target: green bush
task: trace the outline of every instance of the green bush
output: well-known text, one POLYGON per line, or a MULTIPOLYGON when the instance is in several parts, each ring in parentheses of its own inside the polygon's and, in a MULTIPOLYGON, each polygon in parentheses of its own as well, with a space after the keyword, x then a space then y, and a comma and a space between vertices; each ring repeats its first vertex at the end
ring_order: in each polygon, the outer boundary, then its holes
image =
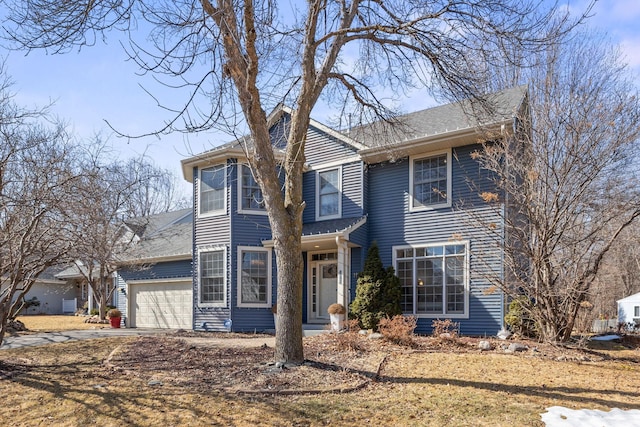
POLYGON ((356 291, 356 297, 350 305, 350 318, 358 320, 361 327, 365 329, 376 329, 381 319, 387 317, 391 318, 401 314, 401 291, 400 280, 391 266, 385 270, 380 259, 378 245, 374 242, 369 249, 363 270, 358 277, 356 291))
POLYGON ((532 303, 526 296, 519 296, 510 302, 508 311, 505 317, 505 322, 509 327, 511 331, 522 336, 533 338, 538 338, 538 330, 534 320, 529 315, 532 303))

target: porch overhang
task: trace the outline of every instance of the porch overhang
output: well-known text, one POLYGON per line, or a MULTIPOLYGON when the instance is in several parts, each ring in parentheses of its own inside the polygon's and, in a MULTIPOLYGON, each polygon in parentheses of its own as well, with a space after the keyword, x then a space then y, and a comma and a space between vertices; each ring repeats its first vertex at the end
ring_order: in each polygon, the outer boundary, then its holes
MULTIPOLYGON (((303 229, 301 241, 303 251, 320 251, 332 249, 336 249, 340 242, 344 242, 350 247, 358 246, 350 241, 350 234, 366 223, 367 217, 362 215, 362 217, 331 220, 315 222, 303 225, 303 229)), ((272 239, 262 241, 264 247, 274 247, 274 239, 272 239)))

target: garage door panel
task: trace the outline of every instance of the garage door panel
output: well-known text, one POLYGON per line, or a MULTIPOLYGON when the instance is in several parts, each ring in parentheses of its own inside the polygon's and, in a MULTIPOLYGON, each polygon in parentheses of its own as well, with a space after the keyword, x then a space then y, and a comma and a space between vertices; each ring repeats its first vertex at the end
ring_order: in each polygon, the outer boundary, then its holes
POLYGON ((147 328, 167 328, 174 329, 181 328, 192 329, 192 292, 191 283, 177 282, 176 283, 142 284, 130 284, 131 306, 130 322, 132 327, 147 328))

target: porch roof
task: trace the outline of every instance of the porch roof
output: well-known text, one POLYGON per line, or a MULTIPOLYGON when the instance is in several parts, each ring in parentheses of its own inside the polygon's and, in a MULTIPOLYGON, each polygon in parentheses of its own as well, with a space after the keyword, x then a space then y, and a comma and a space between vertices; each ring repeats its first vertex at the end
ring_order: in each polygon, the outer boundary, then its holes
MULTIPOLYGON (((303 225, 302 236, 302 240, 303 250, 322 250, 332 248, 336 248, 337 245, 336 238, 342 239, 348 242, 350 233, 356 230, 366 223, 367 217, 362 215, 361 217, 345 218, 308 223, 303 225)), ((274 243, 273 239, 263 240, 264 247, 272 247, 274 243)))

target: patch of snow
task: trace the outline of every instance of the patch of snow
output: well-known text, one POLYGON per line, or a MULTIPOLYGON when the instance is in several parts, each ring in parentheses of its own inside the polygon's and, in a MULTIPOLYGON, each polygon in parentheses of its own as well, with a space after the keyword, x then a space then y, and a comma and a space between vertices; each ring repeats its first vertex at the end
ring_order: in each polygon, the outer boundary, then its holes
POLYGON ((591 340, 594 341, 610 341, 614 340, 621 339, 621 337, 617 335, 606 335, 602 336, 597 336, 591 337, 591 340))
POLYGON ((640 410, 621 410, 617 408, 613 408, 609 412, 597 410, 582 409, 578 410, 570 409, 558 406, 548 407, 546 412, 540 415, 546 427, 617 427, 621 426, 630 427, 640 427, 640 410))

